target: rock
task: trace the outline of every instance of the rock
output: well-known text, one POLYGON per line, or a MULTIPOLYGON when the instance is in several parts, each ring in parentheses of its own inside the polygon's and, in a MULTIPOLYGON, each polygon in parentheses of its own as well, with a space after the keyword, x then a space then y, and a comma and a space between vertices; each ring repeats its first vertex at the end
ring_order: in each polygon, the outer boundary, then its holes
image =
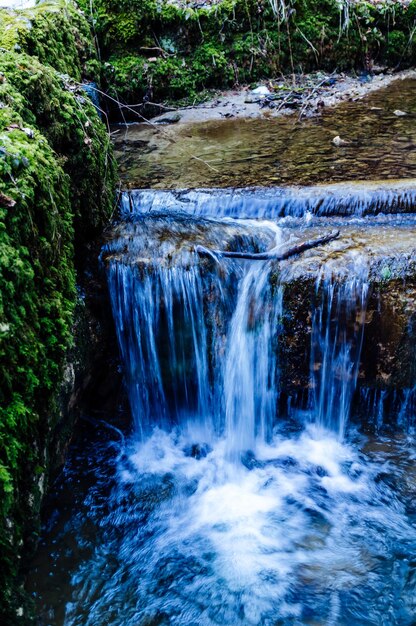
POLYGON ((335 136, 332 140, 332 142, 331 142, 334 146, 339 147, 345 145, 349 145, 347 144, 351 143, 343 139, 339 136, 335 136))
POLYGON ((0 192, 0 206, 6 208, 12 208, 16 205, 16 201, 2 192, 0 192))
POLYGON ((405 112, 398 109, 397 108, 394 112, 394 116, 395 115, 399 117, 407 116, 408 114, 405 112))
POLYGON ((265 86, 260 86, 250 92, 254 95, 256 95, 265 96, 270 94, 271 93, 269 89, 265 86))
POLYGON ((373 63, 372 70, 372 74, 377 75, 386 74, 389 68, 386 66, 382 66, 374 64, 373 63))
POLYGON ((177 112, 171 112, 173 113, 168 113, 161 116, 154 121, 154 123, 159 124, 174 124, 180 121, 181 117, 181 114, 177 112))

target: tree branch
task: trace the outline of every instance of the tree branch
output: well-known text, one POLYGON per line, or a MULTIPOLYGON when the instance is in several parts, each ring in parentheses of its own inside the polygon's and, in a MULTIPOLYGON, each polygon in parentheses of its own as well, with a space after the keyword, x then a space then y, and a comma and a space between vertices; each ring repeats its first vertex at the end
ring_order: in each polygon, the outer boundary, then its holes
POLYGON ((307 250, 327 243, 339 237, 340 231, 338 230, 314 239, 302 242, 281 252, 273 252, 255 253, 236 251, 237 252, 212 250, 200 245, 196 246, 195 250, 200 257, 216 257, 235 258, 249 260, 276 260, 278 261, 285 260, 293 256, 301 253, 307 250))

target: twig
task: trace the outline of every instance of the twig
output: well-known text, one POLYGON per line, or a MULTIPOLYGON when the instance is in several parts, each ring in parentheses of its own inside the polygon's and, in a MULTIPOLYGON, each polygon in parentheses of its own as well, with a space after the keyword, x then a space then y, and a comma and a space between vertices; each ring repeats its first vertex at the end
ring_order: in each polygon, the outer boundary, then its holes
MULTIPOLYGON (((328 76, 326 76, 326 77, 319 82, 312 90, 305 99, 305 101, 301 109, 298 117, 298 121, 300 121, 302 117, 306 110, 308 103, 312 98, 319 88, 328 80, 328 76)), ((334 75, 336 71, 333 71, 329 76, 330 77, 334 75)))
POLYGON ((293 256, 301 253, 307 250, 327 243, 339 237, 340 231, 338 230, 314 239, 302 242, 282 252, 270 252, 258 253, 222 251, 211 250, 200 245, 196 246, 195 250, 199 256, 212 258, 216 257, 235 258, 249 260, 274 260, 278 261, 285 260, 293 256))
MULTIPOLYGON (((128 105, 123 105, 116 99, 112 97, 108 94, 97 88, 91 86, 91 89, 95 91, 104 97, 109 99, 120 107, 121 106, 126 109, 130 111, 136 115, 146 124, 150 126, 155 129, 158 133, 162 134, 170 143, 177 144, 177 141, 167 133, 165 132, 161 126, 156 124, 152 122, 140 113, 128 105)), ((200 162, 201 162, 214 172, 220 175, 220 171, 208 164, 207 162, 193 154, 185 152, 191 158, 200 162)), ((76 82, 74 83, 80 87, 82 87, 81 83, 76 82)))
POLYGON ((154 46, 156 47, 140 47, 140 50, 143 51, 156 51, 161 52, 162 56, 166 58, 166 56, 175 56, 167 52, 162 48, 158 46, 154 46))
POLYGON ((314 45, 312 43, 304 34, 298 26, 299 25, 295 24, 296 29, 302 37, 310 47, 315 57, 315 59, 318 66, 319 64, 319 59, 318 52, 314 45))

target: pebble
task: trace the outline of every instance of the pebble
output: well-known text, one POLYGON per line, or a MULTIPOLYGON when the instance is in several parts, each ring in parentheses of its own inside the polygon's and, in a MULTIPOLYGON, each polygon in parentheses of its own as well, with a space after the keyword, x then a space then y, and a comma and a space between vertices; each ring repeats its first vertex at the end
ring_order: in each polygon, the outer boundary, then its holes
POLYGON ((340 136, 335 136, 332 140, 332 144, 338 147, 345 145, 348 145, 350 142, 347 141, 342 139, 340 136))
POLYGON ((250 92, 254 95, 258 95, 265 96, 270 94, 271 93, 269 89, 265 86, 260 86, 250 92))

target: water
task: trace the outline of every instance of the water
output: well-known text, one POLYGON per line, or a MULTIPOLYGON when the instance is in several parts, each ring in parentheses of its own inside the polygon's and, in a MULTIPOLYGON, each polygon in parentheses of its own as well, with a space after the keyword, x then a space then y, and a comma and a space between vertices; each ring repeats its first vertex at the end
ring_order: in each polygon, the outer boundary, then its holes
POLYGON ((123 217, 140 214, 152 214, 167 210, 178 211, 194 216, 198 215, 237 218, 257 218, 274 219, 282 217, 325 216, 354 216, 358 217, 415 212, 416 198, 416 180, 410 179, 405 181, 379 182, 357 181, 352 184, 339 183, 326 185, 272 188, 213 189, 183 190, 170 191, 166 190, 138 189, 123 192, 121 199, 121 208, 123 217))
POLYGON ((185 141, 196 155, 215 160, 221 175, 178 156, 173 145, 163 153, 124 153, 121 163, 131 184, 160 186, 165 190, 136 189, 122 194, 122 221, 114 227, 103 250, 129 405, 129 416, 99 415, 83 423, 64 470, 53 489, 41 543, 29 580, 41 626, 352 626, 413 626, 416 622, 416 516, 415 427, 416 381, 415 355, 416 246, 414 116, 395 117, 394 108, 415 112, 414 84, 406 82, 388 92, 293 127, 293 120, 236 122, 200 126, 185 141), (337 228, 342 232, 337 240, 281 263, 226 259, 217 254, 201 260, 194 250, 199 245, 214 250, 273 251, 337 228), (335 133, 353 141, 341 150, 330 144, 335 133), (175 189, 214 184, 225 189, 175 189), (279 188, 246 188, 261 185, 279 184, 279 188))
POLYGON ((350 412, 351 403, 357 380, 363 338, 365 314, 369 289, 368 276, 368 269, 361 258, 357 258, 353 268, 352 275, 341 283, 331 278, 318 279, 316 290, 321 292, 321 303, 313 310, 311 348, 311 369, 313 386, 312 399, 313 413, 317 424, 338 433, 339 439, 343 439, 350 412))
POLYGON ((161 189, 228 187, 307 185, 331 182, 393 180, 414 178, 416 165, 416 102, 415 79, 394 81, 388 88, 373 93, 359 101, 346 102, 339 106, 326 109, 316 118, 298 120, 298 114, 284 118, 234 119, 188 124, 180 123, 160 130, 139 124, 115 129, 116 154, 120 167, 121 177, 126 187, 134 189, 151 187, 161 189), (332 140, 337 135, 350 143, 339 147, 333 146, 332 140), (407 116, 399 117, 393 113, 397 109, 407 112, 407 116), (167 134, 173 141, 167 140, 167 134))
MULTIPOLYGON (((99 441, 75 446, 57 490, 67 506, 51 515, 42 550, 48 552, 49 577, 40 576, 45 561, 39 556, 35 593, 44 624, 72 626, 168 626, 387 625, 414 625, 416 612, 415 448, 409 428, 390 438, 363 436, 350 424, 371 291, 369 257, 353 253, 340 264, 330 254, 315 278, 310 322, 309 401, 285 414, 279 408, 282 363, 279 343, 285 332, 285 285, 272 262, 253 263, 216 258, 201 261, 187 244, 184 232, 194 241, 220 247, 227 233, 236 249, 275 249, 285 240, 284 227, 263 220, 225 223, 159 215, 125 224, 103 251, 134 425, 126 436, 102 422, 94 423, 94 435, 99 441)), ((404 391, 398 412, 412 421, 414 396, 404 391)), ((365 395, 366 406, 379 402, 365 395)))
MULTIPOLYGON (((165 432, 158 429, 143 443, 131 441, 120 461, 101 460, 95 447, 97 485, 88 492, 83 511, 65 527, 64 536, 76 536, 80 558, 73 574, 62 623, 50 618, 45 623, 92 626, 98 623, 128 626, 156 624, 191 625, 329 624, 410 625, 414 623, 416 581, 413 556, 416 545, 414 497, 414 441, 410 439, 370 442, 356 438, 342 444, 332 433, 314 426, 295 431, 283 423, 271 442, 258 447, 255 462, 237 465, 228 458, 222 441, 205 455, 191 455, 190 446, 196 441, 190 432, 165 432), (100 463, 106 469, 100 476, 100 463), (102 496, 110 488, 110 497, 102 496)), ((62 587, 58 589, 57 607, 62 603, 62 587)), ((49 577, 49 588, 60 581, 49 577)))
MULTIPOLYGON (((171 261, 166 266, 156 258, 143 266, 133 263, 121 263, 117 260, 110 260, 108 274, 114 315, 124 366, 129 397, 137 431, 143 439, 157 426, 164 428, 174 425, 186 428, 191 422, 211 445, 216 437, 225 436, 230 457, 255 449, 256 438, 268 441, 276 413, 277 393, 277 359, 275 341, 282 312, 282 290, 273 288, 270 278, 272 263, 253 264, 249 262, 220 264, 215 262, 213 271, 205 272, 195 252, 185 258, 176 252, 176 263, 171 261)), ((272 249, 280 244, 281 230, 272 223, 261 223, 272 244, 272 249)))

